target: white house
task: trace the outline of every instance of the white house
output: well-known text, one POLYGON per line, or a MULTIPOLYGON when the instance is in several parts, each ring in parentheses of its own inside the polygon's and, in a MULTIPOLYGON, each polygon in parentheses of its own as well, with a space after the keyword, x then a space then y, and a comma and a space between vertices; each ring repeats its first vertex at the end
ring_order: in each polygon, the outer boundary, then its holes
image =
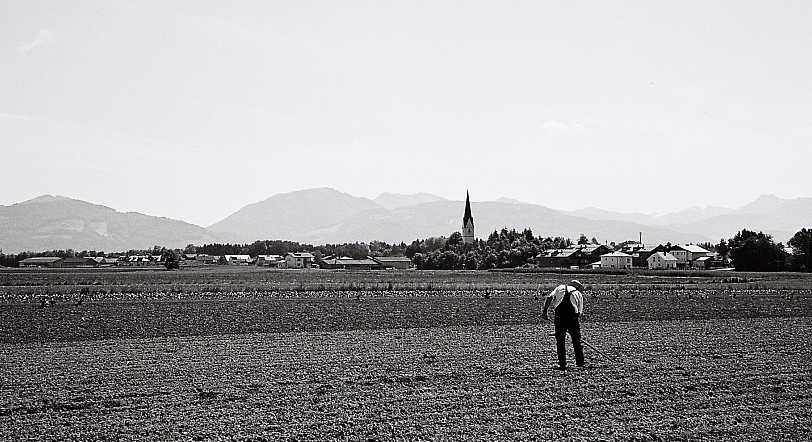
POLYGON ((676 269, 678 260, 671 254, 667 252, 656 252, 649 256, 647 260, 649 269, 676 269))
POLYGON ((688 245, 684 246, 689 253, 689 260, 694 260, 701 257, 712 256, 714 252, 705 249, 699 246, 695 245, 688 245))
POLYGON ((311 268, 315 257, 311 253, 303 252, 288 252, 285 257, 286 265, 287 268, 299 269, 304 268, 311 268))
POLYGON ((229 265, 247 265, 253 262, 249 255, 224 255, 225 262, 229 265))
POLYGON ((707 250, 701 247, 694 245, 677 245, 672 247, 669 251, 678 261, 678 267, 690 266, 696 259, 707 256, 712 256, 713 252, 707 250))
POLYGON ((284 267, 286 262, 285 258, 280 255, 258 255, 256 259, 256 266, 262 266, 275 268, 284 267))
POLYGON ((607 254, 601 255, 600 268, 620 269, 628 269, 632 267, 632 255, 627 254, 619 251, 617 251, 607 254))

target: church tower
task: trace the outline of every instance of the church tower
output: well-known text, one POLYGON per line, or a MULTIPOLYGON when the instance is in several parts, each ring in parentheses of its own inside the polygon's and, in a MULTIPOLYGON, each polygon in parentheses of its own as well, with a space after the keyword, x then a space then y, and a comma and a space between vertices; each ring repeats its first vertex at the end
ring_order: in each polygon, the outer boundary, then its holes
POLYGON ((466 192, 466 203, 462 226, 462 236, 464 244, 470 244, 474 243, 474 222, 473 218, 471 214, 470 199, 467 190, 466 192))

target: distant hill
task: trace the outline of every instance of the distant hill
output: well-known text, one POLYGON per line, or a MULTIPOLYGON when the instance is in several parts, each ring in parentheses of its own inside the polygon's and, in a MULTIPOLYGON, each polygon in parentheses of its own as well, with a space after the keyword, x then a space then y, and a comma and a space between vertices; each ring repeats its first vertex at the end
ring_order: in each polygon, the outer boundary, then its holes
POLYGON ((785 243, 802 228, 812 228, 812 198, 780 199, 772 195, 764 195, 749 204, 725 214, 699 221, 687 222, 668 225, 668 228, 686 232, 703 232, 707 235, 713 235, 717 242, 722 238, 729 238, 742 229, 746 229, 754 231, 762 231, 773 236, 774 241, 785 243))
POLYGON ((663 227, 675 224, 690 222, 696 222, 723 215, 733 212, 733 210, 719 207, 713 207, 701 208, 695 206, 678 212, 661 215, 647 215, 639 213, 625 213, 613 212, 592 207, 587 208, 574 211, 563 212, 571 215, 583 217, 594 220, 615 220, 631 222, 651 226, 659 226, 663 227))
POLYGON ((34 199, 9 206, 0 206, 0 248, 5 253, 18 253, 24 251, 40 251, 62 249, 107 251, 111 252, 151 248, 156 245, 171 247, 183 247, 188 244, 198 244, 217 241, 215 237, 201 227, 181 221, 129 212, 125 213, 103 206, 59 196, 44 195, 34 199))
POLYGON ((510 198, 502 197, 501 197, 496 200, 496 202, 502 203, 519 204, 530 204, 521 201, 510 198))
MULTIPOLYGON (((461 229, 464 201, 451 201, 425 194, 411 195, 386 194, 373 200, 356 197, 331 189, 321 188, 282 194, 245 207, 229 217, 209 227, 216 234, 233 242, 246 242, 258 239, 287 239, 314 244, 338 243, 377 240, 393 243, 407 242, 434 236, 446 236, 461 229), (422 202, 431 199, 436 201, 422 202)), ((618 241, 637 238, 640 231, 645 230, 650 241, 703 242, 711 238, 697 234, 688 234, 621 221, 597 221, 565 214, 542 206, 523 203, 510 199, 505 202, 486 202, 472 203, 477 236, 484 239, 492 232, 506 227, 518 229, 531 228, 536 235, 569 237, 575 239, 582 233, 600 240, 618 241)))
MULTIPOLYGON (((717 243, 721 238, 728 239, 743 229, 762 231, 773 236, 776 242, 786 243, 801 228, 812 226, 812 198, 780 199, 773 195, 763 195, 751 203, 736 209, 713 207, 702 208, 694 207, 679 212, 658 216, 645 215, 637 213, 625 214, 590 208, 564 213, 580 216, 594 220, 611 221, 618 220, 642 224, 693 235, 700 235, 712 238, 712 242, 717 243)), ((645 233, 643 242, 647 242, 645 233)))
POLYGON ((394 193, 384 193, 372 200, 372 201, 388 209, 393 209, 406 206, 412 206, 420 204, 432 202, 447 201, 447 199, 434 195, 426 193, 419 193, 412 195, 405 195, 394 193))
MULTIPOLYGON (((437 236, 447 236, 461 229, 464 201, 452 201, 430 194, 403 195, 386 193, 372 200, 354 196, 329 188, 320 188, 275 195, 257 203, 250 204, 205 229, 185 222, 135 213, 122 213, 110 208, 72 199, 47 195, 10 206, 0 206, 0 248, 7 253, 56 249, 119 251, 148 248, 157 245, 171 247, 218 242, 245 243, 263 239, 282 239, 318 245, 323 244, 378 240, 397 243, 437 236)), ((784 200, 768 195, 738 209, 708 208, 693 208, 667 215, 624 214, 593 208, 567 212, 505 198, 487 202, 473 202, 472 207, 477 237, 484 239, 495 230, 531 228, 535 235, 569 237, 575 241, 581 233, 600 242, 637 240, 641 232, 645 243, 696 243, 730 238, 743 228, 770 233, 777 242, 785 242, 802 227, 812 227, 812 197, 784 200)))
MULTIPOLYGON (((320 231, 362 214, 370 214, 377 212, 387 212, 386 208, 366 198, 357 197, 329 188, 319 188, 276 195, 259 202, 245 206, 226 218, 208 227, 208 230, 225 238, 230 242, 250 242, 260 239, 280 239, 306 242, 313 237, 312 232, 320 231)), ((345 236, 322 235, 324 238, 331 239, 345 236)), ((352 241, 368 241, 360 237, 352 241)))

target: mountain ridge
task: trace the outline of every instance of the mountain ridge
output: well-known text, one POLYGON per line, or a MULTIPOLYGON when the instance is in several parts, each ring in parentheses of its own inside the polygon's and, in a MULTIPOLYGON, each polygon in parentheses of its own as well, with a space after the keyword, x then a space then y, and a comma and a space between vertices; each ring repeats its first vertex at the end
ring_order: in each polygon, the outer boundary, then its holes
MULTIPOLYGON (((446 236, 461 229, 464 201, 456 201, 426 193, 408 195, 384 193, 373 199, 359 197, 327 187, 278 194, 245 206, 227 217, 205 228, 179 220, 130 212, 119 212, 111 208, 62 196, 46 194, 11 206, 0 206, 0 249, 6 252, 37 251, 59 249, 121 251, 158 246, 174 247, 215 242, 248 243, 257 240, 276 239, 315 244, 379 241, 397 243, 437 236, 446 236)), ((574 211, 563 211, 504 197, 494 201, 472 202, 477 238, 486 238, 493 230, 531 228, 536 235, 576 238, 582 233, 601 242, 637 240, 641 232, 645 243, 698 243, 730 238, 743 228, 770 233, 777 242, 785 242, 797 231, 812 224, 812 198, 781 199, 771 195, 763 195, 739 209, 690 207, 682 211, 658 216, 635 213, 626 214, 590 207, 574 211)))
POLYGON ((0 249, 7 253, 64 249, 114 251, 151 248, 156 245, 176 248, 191 243, 218 241, 218 239, 201 227, 181 221, 146 215, 135 212, 120 212, 108 207, 65 197, 45 195, 8 206, 0 206, 0 249))

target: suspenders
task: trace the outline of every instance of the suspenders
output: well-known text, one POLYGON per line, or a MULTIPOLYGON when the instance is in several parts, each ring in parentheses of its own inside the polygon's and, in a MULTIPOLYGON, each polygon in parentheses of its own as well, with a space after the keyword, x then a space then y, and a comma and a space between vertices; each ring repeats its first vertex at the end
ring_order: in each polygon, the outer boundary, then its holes
POLYGON ((571 300, 571 295, 566 284, 565 285, 565 294, 561 302, 556 308, 556 317, 560 316, 572 317, 577 315, 577 314, 571 300))

